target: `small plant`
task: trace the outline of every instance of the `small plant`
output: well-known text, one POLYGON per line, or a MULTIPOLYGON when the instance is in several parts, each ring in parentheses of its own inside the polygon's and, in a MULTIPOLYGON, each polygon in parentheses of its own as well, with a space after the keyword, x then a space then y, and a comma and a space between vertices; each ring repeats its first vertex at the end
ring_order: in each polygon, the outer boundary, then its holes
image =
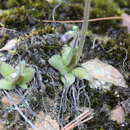
POLYGON ((25 67, 25 62, 23 61, 21 62, 19 63, 21 64, 19 64, 14 68, 10 65, 4 62, 1 62, 0 65, 0 72, 3 77, 4 78, 0 80, 0 87, 1 89, 5 89, 9 90, 13 89, 17 86, 21 87, 22 88, 27 89, 27 83, 32 80, 33 77, 35 72, 33 68, 29 67, 25 67))
POLYGON ((71 63, 73 60, 75 56, 76 52, 78 49, 79 48, 74 48, 67 46, 66 45, 63 49, 62 53, 60 54, 62 55, 56 55, 52 56, 49 60, 49 62, 51 65, 52 66, 59 71, 62 76, 61 79, 64 84, 65 85, 69 86, 73 84, 75 80, 75 77, 77 77, 81 79, 88 79, 90 78, 87 72, 82 66, 78 67, 74 67, 72 63, 71 65, 71 63))
POLYGON ((73 39, 73 40, 70 45, 71 46, 66 46, 64 47, 62 52, 61 55, 55 55, 50 58, 49 61, 50 64, 61 73, 62 77, 61 79, 65 86, 69 86, 73 84, 75 80, 75 77, 77 77, 81 79, 85 79, 90 80, 91 78, 85 68, 81 66, 80 67, 76 67, 79 61, 80 57, 82 54, 82 52, 85 40, 87 30, 88 26, 89 11, 90 7, 90 0, 85 0, 84 17, 84 21, 82 27, 81 32, 79 32, 77 27, 75 26, 74 26, 72 31, 69 31, 69 35, 74 38, 73 39))

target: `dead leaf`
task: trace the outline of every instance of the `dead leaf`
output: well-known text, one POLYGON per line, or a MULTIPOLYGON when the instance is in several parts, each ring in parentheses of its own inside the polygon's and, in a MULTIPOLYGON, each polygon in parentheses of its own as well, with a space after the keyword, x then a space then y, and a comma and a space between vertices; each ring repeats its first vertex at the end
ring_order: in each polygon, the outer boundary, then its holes
POLYGON ((118 105, 118 107, 117 105, 115 109, 111 111, 111 120, 116 121, 119 123, 123 123, 125 119, 125 113, 122 107, 118 105))
POLYGON ((4 50, 8 51, 16 47, 16 45, 18 42, 18 40, 16 39, 11 39, 13 40, 9 40, 4 47, 0 49, 0 51, 6 51, 4 50))
MULTIPOLYGON (((35 122, 34 124, 36 128, 33 130, 59 130, 59 126, 57 122, 55 121, 57 120, 52 120, 50 116, 43 113, 44 112, 39 112, 38 117, 38 118, 35 122)), ((27 129, 30 130, 32 130, 32 128, 27 129)))
MULTIPOLYGON (((95 83, 94 82, 92 81, 96 80, 103 83, 105 85, 106 85, 105 83, 115 84, 113 85, 118 86, 127 87, 127 86, 124 79, 122 75, 117 69, 110 65, 103 62, 98 59, 93 59, 88 61, 87 62, 82 64, 82 65, 86 70, 92 78, 93 80, 89 82, 95 83)), ((96 82, 97 85, 99 83, 97 82, 96 82)))
POLYGON ((123 14, 122 17, 122 26, 126 26, 128 30, 128 33, 130 33, 130 15, 127 14, 123 14))

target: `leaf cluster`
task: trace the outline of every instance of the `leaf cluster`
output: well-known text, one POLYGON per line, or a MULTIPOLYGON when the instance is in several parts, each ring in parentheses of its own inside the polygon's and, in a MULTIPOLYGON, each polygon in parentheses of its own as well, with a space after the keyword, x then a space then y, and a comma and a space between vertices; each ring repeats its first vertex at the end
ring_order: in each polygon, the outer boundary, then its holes
POLYGON ((9 90, 13 89, 17 86, 21 87, 22 88, 27 89, 27 83, 32 80, 33 77, 35 72, 33 68, 29 67, 25 67, 25 62, 23 61, 14 68, 10 65, 4 62, 1 62, 0 65, 0 72, 3 77, 4 78, 0 80, 0 87, 1 89, 5 89, 9 90))
POLYGON ((70 64, 72 61, 74 57, 76 52, 77 52, 77 48, 73 48, 69 46, 64 46, 63 50, 62 51, 61 55, 53 55, 49 60, 50 65, 54 67, 55 69, 59 71, 62 76, 61 75, 61 79, 64 84, 64 85, 68 86, 72 85, 75 81, 75 79, 76 77, 80 79, 86 79, 88 80, 90 78, 89 75, 86 70, 83 66, 75 67, 71 67, 70 64))

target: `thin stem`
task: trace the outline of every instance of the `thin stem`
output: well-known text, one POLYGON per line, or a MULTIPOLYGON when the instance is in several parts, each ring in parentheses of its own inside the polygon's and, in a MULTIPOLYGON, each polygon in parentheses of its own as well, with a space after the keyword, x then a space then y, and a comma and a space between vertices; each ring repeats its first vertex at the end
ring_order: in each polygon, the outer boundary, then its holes
POLYGON ((89 18, 90 4, 90 0, 85 0, 85 4, 84 13, 84 20, 82 26, 81 33, 81 37, 79 43, 79 50, 78 51, 77 64, 79 60, 81 55, 82 55, 82 53, 83 47, 85 42, 86 32, 88 29, 88 22, 89 18))

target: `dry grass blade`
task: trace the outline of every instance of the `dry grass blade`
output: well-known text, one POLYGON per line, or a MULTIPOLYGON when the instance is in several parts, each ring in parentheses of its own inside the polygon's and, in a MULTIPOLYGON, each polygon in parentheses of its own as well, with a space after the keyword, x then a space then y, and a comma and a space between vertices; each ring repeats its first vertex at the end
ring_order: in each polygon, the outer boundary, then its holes
POLYGON ((86 111, 80 115, 75 119, 62 128, 61 130, 70 130, 79 125, 93 118, 93 110, 88 110, 86 111))
MULTIPOLYGON (((44 20, 41 22, 48 23, 81 23, 85 20, 64 20, 66 21, 59 20, 44 20)), ((120 20, 123 18, 120 16, 110 16, 112 17, 108 17, 98 18, 90 19, 87 21, 92 22, 102 21, 113 20, 120 20)))

